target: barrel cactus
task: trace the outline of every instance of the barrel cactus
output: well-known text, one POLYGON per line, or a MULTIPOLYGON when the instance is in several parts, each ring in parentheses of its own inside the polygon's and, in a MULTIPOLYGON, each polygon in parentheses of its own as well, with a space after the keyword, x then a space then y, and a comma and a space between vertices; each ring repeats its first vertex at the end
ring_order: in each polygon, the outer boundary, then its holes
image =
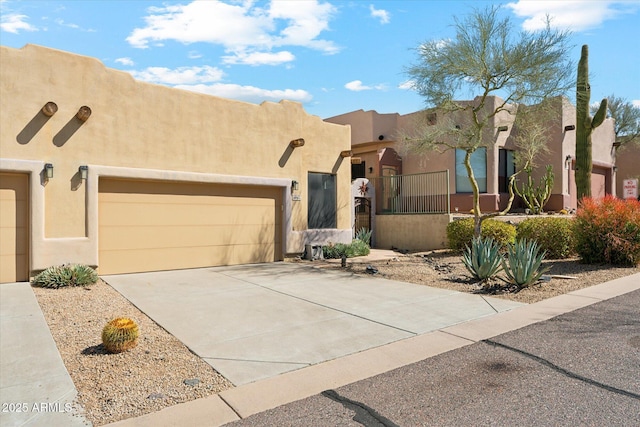
POLYGON ((590 105, 590 90, 588 70, 588 45, 583 45, 580 59, 578 65, 576 100, 576 171, 575 175, 578 200, 591 196, 592 147, 592 141, 591 137, 593 130, 602 124, 605 118, 608 104, 607 99, 603 99, 595 115, 592 118, 589 113, 590 105))
POLYGON ((120 317, 114 319, 107 323, 102 332, 102 339, 103 345, 108 352, 113 353, 119 353, 133 348, 137 345, 137 341, 139 334, 138 326, 134 320, 124 317, 120 317))

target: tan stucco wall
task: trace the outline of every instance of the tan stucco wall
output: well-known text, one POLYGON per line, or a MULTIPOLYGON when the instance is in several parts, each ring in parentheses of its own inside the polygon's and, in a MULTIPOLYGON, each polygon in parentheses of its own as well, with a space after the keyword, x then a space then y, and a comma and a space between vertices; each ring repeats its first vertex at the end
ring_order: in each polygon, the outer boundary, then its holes
POLYGON ((410 250, 429 250, 447 248, 446 228, 448 223, 452 221, 452 215, 448 214, 409 214, 407 215, 376 215, 376 247, 387 249, 392 247, 410 250))
MULTIPOLYGON (((107 68, 96 59, 27 44, 23 49, 0 47, 0 153, 3 161, 2 168, 32 173, 31 189, 43 195, 31 194, 42 203, 35 204, 31 222, 39 223, 38 214, 42 217, 42 232, 34 230, 35 239, 91 240, 90 229, 97 220, 90 208, 90 200, 97 191, 88 181, 97 180, 96 171, 111 173, 115 167, 121 175, 179 177, 198 180, 200 176, 209 182, 226 181, 232 177, 257 185, 278 185, 287 191, 285 218, 288 224, 287 252, 298 252, 306 239, 307 213, 307 175, 309 171, 337 174, 338 211, 337 230, 329 231, 332 237, 350 234, 350 171, 349 158, 341 160, 340 151, 350 149, 350 127, 323 122, 319 117, 307 114, 299 103, 286 101, 256 105, 136 81, 127 73, 107 68), (41 184, 39 175, 45 162, 54 164, 54 178, 41 184), (57 103, 58 112, 48 119, 39 110, 49 101, 57 103), (80 106, 88 106, 93 113, 84 124, 74 117, 80 106), (290 180, 298 180, 300 201, 290 201, 290 180), (78 167, 89 164, 90 178, 86 183, 79 180, 78 167), (291 150, 289 141, 304 137, 305 146, 291 150)), ((52 256, 31 267, 37 269, 54 260, 52 256)), ((83 250, 72 244, 66 244, 71 252, 83 250)))
POLYGON ((616 193, 618 197, 623 197, 623 180, 628 179, 640 179, 640 143, 629 143, 624 145, 617 150, 616 157, 616 164, 618 168, 616 175, 616 193))

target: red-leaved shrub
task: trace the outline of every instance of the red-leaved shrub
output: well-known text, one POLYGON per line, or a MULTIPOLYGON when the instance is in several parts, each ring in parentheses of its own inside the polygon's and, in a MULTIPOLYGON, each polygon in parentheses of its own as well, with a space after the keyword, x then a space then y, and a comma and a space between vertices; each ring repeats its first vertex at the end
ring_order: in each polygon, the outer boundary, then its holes
POLYGON ((607 263, 618 265, 634 266, 640 264, 640 201, 630 199, 625 201, 607 194, 604 199, 597 200, 586 198, 582 200, 575 219, 575 235, 576 251, 585 263, 607 263))

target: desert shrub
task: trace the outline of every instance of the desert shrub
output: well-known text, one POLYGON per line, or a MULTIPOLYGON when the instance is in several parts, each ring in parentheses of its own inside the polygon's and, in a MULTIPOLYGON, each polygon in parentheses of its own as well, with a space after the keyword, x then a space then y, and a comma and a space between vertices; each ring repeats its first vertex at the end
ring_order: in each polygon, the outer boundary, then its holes
POLYGON ((524 239, 535 240, 538 244, 541 250, 546 251, 548 259, 563 259, 571 256, 574 252, 574 243, 573 220, 569 218, 544 217, 526 219, 517 226, 517 239, 524 239))
POLYGON ((589 198, 583 199, 576 215, 574 228, 576 243, 576 251, 583 261, 587 263, 607 263, 618 265, 634 266, 640 264, 640 201, 630 199, 623 201, 607 194, 604 199, 596 200, 589 198))
POLYGON ((46 269, 33 278, 32 285, 37 287, 50 288, 54 289, 64 287, 86 286, 94 284, 98 281, 98 276, 94 269, 88 266, 80 264, 66 264, 58 266, 53 266, 46 269))
POLYGON ((526 239, 519 239, 512 245, 508 247, 506 260, 503 260, 503 267, 508 281, 520 288, 528 287, 538 282, 542 275, 550 268, 542 268, 541 264, 545 257, 545 252, 540 252, 540 248, 535 241, 526 239))
POLYGON ((355 238, 350 244, 346 244, 340 243, 323 246, 323 257, 326 259, 340 259, 343 255, 348 258, 368 255, 370 252, 370 248, 368 244, 363 241, 355 238))
POLYGON ((138 326, 134 320, 124 317, 120 317, 112 320, 105 325, 102 332, 102 339, 103 345, 108 352, 113 353, 119 353, 132 348, 136 346, 139 333, 138 326))
POLYGON ((466 247, 463 254, 463 263, 467 269, 475 279, 481 282, 485 282, 495 277, 502 269, 502 257, 500 253, 500 245, 491 238, 481 238, 473 238, 471 246, 466 247))
MULTIPOLYGON (((449 248, 460 251, 471 244, 473 238, 474 218, 465 218, 465 219, 454 221, 447 225, 447 236, 449 243, 449 248)), ((516 229, 513 225, 500 221, 489 219, 483 221, 481 227, 481 237, 490 237, 499 244, 502 249, 507 245, 515 242, 516 233, 516 229)))

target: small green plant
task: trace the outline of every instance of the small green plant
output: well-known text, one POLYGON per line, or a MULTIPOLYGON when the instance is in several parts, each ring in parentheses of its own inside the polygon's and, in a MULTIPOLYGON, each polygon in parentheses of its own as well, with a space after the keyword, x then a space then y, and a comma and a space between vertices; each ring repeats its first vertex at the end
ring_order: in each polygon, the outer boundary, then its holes
POLYGON ((500 245, 490 237, 486 238, 474 238, 470 247, 468 245, 463 254, 463 263, 474 279, 484 283, 493 278, 502 270, 502 257, 500 253, 500 245))
POLYGON ((94 269, 88 266, 80 264, 66 264, 58 266, 53 266, 46 269, 34 277, 32 286, 55 289, 63 287, 88 286, 94 284, 98 281, 98 276, 94 269))
MULTIPOLYGON (((474 232, 474 218, 466 218, 450 222, 447 226, 447 236, 449 244, 449 248, 458 251, 462 251, 466 247, 471 245, 474 232)), ((481 237, 490 237, 494 240, 503 248, 515 241, 516 233, 516 227, 503 221, 489 219, 482 222, 481 231, 481 237)))
POLYGON ((569 218, 551 217, 537 217, 527 219, 518 224, 517 231, 517 239, 524 239, 535 240, 539 245, 541 250, 546 251, 546 259, 564 259, 569 257, 574 254, 574 243, 573 220, 569 218))
POLYGON ((103 329, 102 334, 102 342, 105 349, 111 353, 119 353, 133 348, 137 345, 137 341, 139 334, 138 326, 134 320, 126 317, 120 317, 109 321, 103 329))
POLYGON ((508 248, 506 260, 503 260, 503 268, 507 277, 507 281, 515 285, 519 288, 523 288, 528 287, 538 282, 543 274, 547 272, 550 268, 540 266, 545 257, 545 252, 540 252, 540 248, 535 241, 526 239, 518 239, 516 243, 508 248))
POLYGON ((355 239, 359 240, 366 243, 368 245, 372 244, 371 243, 372 230, 367 230, 365 227, 361 228, 356 232, 355 239))
POLYGON ((343 257, 349 258, 368 255, 370 252, 370 248, 368 244, 363 241, 355 238, 350 244, 346 244, 340 243, 323 246, 323 257, 326 259, 339 259, 343 257))

